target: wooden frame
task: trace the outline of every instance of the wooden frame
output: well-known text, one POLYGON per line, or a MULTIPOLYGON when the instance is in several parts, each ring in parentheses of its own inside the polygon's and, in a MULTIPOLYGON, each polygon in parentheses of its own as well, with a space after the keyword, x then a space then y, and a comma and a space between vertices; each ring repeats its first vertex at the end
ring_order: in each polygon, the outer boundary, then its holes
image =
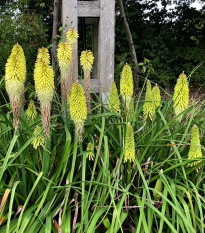
MULTIPOLYGON (((69 28, 73 28, 78 29, 78 17, 85 17, 86 21, 86 24, 93 24, 93 51, 95 59, 95 63, 93 68, 94 76, 93 74, 94 79, 91 79, 91 89, 96 93, 100 93, 103 101, 107 102, 105 97, 109 96, 110 89, 111 83, 114 79, 114 56, 115 34, 115 0, 106 0, 88 1, 66 0, 62 0, 62 24, 67 26, 69 28)), ((76 73, 78 71, 77 60, 76 58, 76 69, 76 73)), ((77 51, 77 45, 76 47, 76 53, 77 51)))

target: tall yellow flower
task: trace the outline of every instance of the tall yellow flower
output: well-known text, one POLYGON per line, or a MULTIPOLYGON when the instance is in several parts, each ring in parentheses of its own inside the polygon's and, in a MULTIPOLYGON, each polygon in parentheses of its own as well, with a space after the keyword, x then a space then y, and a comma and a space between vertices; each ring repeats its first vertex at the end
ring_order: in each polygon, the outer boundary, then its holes
POLYGON ((109 109, 114 112, 118 112, 120 108, 120 102, 117 89, 115 82, 113 81, 111 84, 110 94, 109 99, 109 109))
POLYGON ((27 111, 26 112, 27 117, 32 120, 33 119, 37 116, 37 113, 35 105, 33 100, 30 100, 27 111))
POLYGON ((67 99, 67 93, 69 89, 69 71, 70 65, 72 58, 72 49, 70 44, 66 41, 65 42, 61 42, 58 46, 57 52, 57 56, 60 68, 61 76, 61 91, 63 102, 65 103, 67 99))
POLYGON ((26 76, 26 62, 23 50, 21 46, 17 43, 13 48, 11 52, 11 54, 8 59, 5 68, 5 84, 6 90, 9 96, 10 101, 13 114, 13 124, 16 134, 17 128, 18 130, 20 114, 21 106, 24 100, 24 84, 26 76))
MULTIPOLYGON (((39 148, 38 147, 44 143, 44 137, 42 133, 40 133, 33 139, 32 144, 34 148, 35 149, 39 148)), ((33 134, 35 135, 39 130, 40 128, 38 125, 35 129, 33 134)))
POLYGON ((86 101, 84 93, 82 86, 78 83, 76 83, 78 82, 74 83, 71 91, 70 104, 70 113, 71 117, 74 122, 76 126, 79 139, 79 141, 82 141, 82 135, 84 123, 87 117, 87 112, 86 101))
MULTIPOLYGON (((177 81, 177 83, 174 90, 174 94, 173 99, 174 105, 173 105, 175 112, 176 115, 180 114, 182 112, 187 109, 189 101, 189 90, 187 78, 186 76, 183 71, 183 73, 181 73, 177 81)), ((179 119, 180 121, 182 117, 180 117, 179 119)))
POLYGON ((127 63, 123 68, 121 76, 120 85, 120 94, 122 95, 123 99, 126 104, 127 111, 128 109, 129 111, 129 106, 133 93, 133 77, 131 69, 129 65, 127 63))
MULTIPOLYGON (((154 189, 159 192, 162 192, 163 185, 161 180, 159 177, 156 182, 155 187, 154 189)), ((159 199, 160 196, 157 192, 153 191, 153 195, 156 200, 159 199)))
POLYGON ((154 100, 155 107, 158 108, 156 107, 160 106, 161 102, 161 99, 160 90, 157 84, 153 87, 152 91, 154 100))
POLYGON ((94 152, 94 148, 92 143, 90 141, 87 146, 86 155, 86 157, 90 160, 94 160, 94 155, 95 157, 94 152))
POLYGON ((41 47, 43 48, 38 49, 37 61, 38 60, 39 60, 43 59, 45 63, 50 64, 50 56, 49 52, 47 48, 41 47))
POLYGON ((150 120, 153 120, 155 113, 155 106, 153 96, 151 85, 150 81, 148 79, 147 83, 147 87, 145 97, 145 101, 143 107, 143 113, 146 121, 149 117, 150 120))
POLYGON ((42 121, 44 129, 44 133, 49 137, 50 118, 50 114, 51 102, 53 97, 54 89, 54 73, 51 65, 44 60, 43 58, 39 59, 37 57, 37 60, 35 65, 34 74, 35 88, 39 101, 40 99, 41 109, 42 121))
POLYGON ((89 50, 84 50, 86 51, 82 51, 80 59, 81 66, 83 67, 84 73, 85 92, 86 99, 87 103, 87 108, 90 109, 90 78, 90 74, 94 60, 94 58, 92 52, 89 50))
MULTIPOLYGON (((190 148, 188 155, 188 158, 191 159, 201 158, 202 156, 200 141, 199 134, 199 130, 197 126, 195 124, 192 129, 191 139, 191 143, 190 148)), ((188 165, 192 166, 196 165, 202 161, 200 160, 192 162, 188 165)))
POLYGON ((77 30, 73 28, 72 29, 68 29, 68 30, 66 34, 67 39, 70 44, 72 45, 77 43, 77 40, 79 36, 77 30))
POLYGON ((128 121, 127 127, 125 140, 124 157, 124 162, 127 162, 127 160, 133 161, 134 163, 135 159, 135 147, 134 136, 133 129, 130 123, 128 121))
POLYGON ((76 29, 72 28, 73 29, 68 29, 67 33, 66 34, 67 39, 72 48, 72 59, 70 65, 69 73, 68 86, 68 90, 71 90, 72 88, 72 84, 78 80, 78 73, 76 72, 77 58, 77 45, 76 47, 78 37, 79 37, 78 33, 76 29))

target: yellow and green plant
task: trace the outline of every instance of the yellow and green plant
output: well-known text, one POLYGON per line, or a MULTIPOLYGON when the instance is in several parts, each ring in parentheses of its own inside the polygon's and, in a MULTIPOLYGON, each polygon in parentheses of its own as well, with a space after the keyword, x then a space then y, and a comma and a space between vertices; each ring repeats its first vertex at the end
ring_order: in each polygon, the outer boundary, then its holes
POLYGON ((120 108, 120 101, 116 85, 114 81, 111 84, 110 94, 109 99, 109 108, 111 111, 116 113, 119 112, 120 108))
POLYGON ((151 85, 151 83, 148 79, 147 84, 147 85, 145 97, 145 101, 143 107, 143 111, 144 119, 146 120, 151 119, 149 120, 153 120, 155 115, 155 106, 153 96, 151 85))

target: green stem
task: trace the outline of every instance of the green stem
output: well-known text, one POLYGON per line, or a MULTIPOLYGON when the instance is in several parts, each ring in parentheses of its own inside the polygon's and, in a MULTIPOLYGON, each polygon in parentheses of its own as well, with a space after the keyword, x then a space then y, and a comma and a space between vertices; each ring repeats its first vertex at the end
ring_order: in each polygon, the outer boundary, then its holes
MULTIPOLYGON (((81 216, 85 215, 84 214, 84 208, 85 192, 85 181, 86 165, 86 155, 87 154, 83 153, 82 146, 82 142, 80 146, 80 151, 83 157, 82 170, 82 195, 81 199, 82 203, 81 210, 81 216)), ((83 217, 81 220, 81 230, 83 233, 83 217)))
POLYGON ((128 170, 127 181, 127 185, 129 185, 131 181, 131 161, 128 161, 128 170))

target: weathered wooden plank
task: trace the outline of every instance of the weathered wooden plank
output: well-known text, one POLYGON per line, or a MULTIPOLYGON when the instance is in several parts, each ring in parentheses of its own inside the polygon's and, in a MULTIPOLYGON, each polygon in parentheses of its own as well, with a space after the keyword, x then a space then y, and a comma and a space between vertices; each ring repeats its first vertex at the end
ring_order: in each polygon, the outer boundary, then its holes
MULTIPOLYGON (((91 79, 90 82, 91 92, 94 93, 99 93, 100 91, 100 83, 99 79, 91 79)), ((84 87, 84 80, 79 80, 79 83, 83 85, 84 87)))
POLYGON ((100 3, 100 16, 99 25, 98 46, 98 73, 100 81, 101 91, 101 96, 103 101, 107 103, 107 98, 109 95, 111 84, 111 83, 114 79, 114 57, 115 35, 115 0, 101 0, 100 3))
MULTIPOLYGON (((77 5, 78 1, 76 0, 62 0, 62 24, 63 26, 67 25, 66 30, 70 28, 75 28, 77 31, 78 27, 78 18, 77 5)), ((72 83, 71 78, 75 81, 78 77, 78 66, 77 47, 77 43, 73 48, 74 60, 75 61, 71 62, 71 67, 69 73, 69 89, 71 89, 72 83)), ((65 32, 66 31, 62 32, 65 33, 65 32)))
POLYGON ((100 17, 100 1, 79 1, 77 2, 78 6, 77 4, 78 12, 78 17, 100 17))

